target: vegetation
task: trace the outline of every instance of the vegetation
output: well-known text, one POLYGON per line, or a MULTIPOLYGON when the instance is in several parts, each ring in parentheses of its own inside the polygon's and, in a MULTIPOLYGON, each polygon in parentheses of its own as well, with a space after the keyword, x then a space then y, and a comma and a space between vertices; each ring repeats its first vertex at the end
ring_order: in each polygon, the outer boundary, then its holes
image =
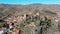
POLYGON ((2 25, 4 24, 0 23, 0 28, 4 26, 2 25))
MULTIPOLYGON (((34 4, 33 7, 27 5, 26 7, 25 6, 22 7, 22 6, 8 6, 8 7, 7 6, 3 8, 4 7, 0 8, 0 16, 2 18, 2 17, 6 16, 6 18, 5 19, 7 19, 7 16, 8 18, 10 17, 8 15, 13 15, 15 12, 18 11, 18 13, 17 14, 19 14, 20 17, 20 13, 22 15, 23 14, 23 17, 24 17, 24 14, 28 13, 28 12, 31 12, 32 13, 31 17, 29 15, 25 21, 22 21, 18 23, 14 23, 14 24, 16 28, 18 28, 21 29, 24 34, 26 33, 30 34, 33 31, 35 32, 36 31, 38 33, 38 31, 40 32, 40 34, 42 34, 44 31, 47 31, 48 28, 51 27, 52 24, 52 21, 51 21, 52 19, 49 19, 49 18, 52 18, 52 16, 55 16, 56 18, 57 14, 49 9, 49 10, 44 10, 43 8, 42 9, 43 11, 41 11, 41 9, 39 8, 39 6, 36 6, 37 8, 35 8, 34 4), (46 16, 51 16, 48 18, 46 16), (40 15, 37 15, 37 13, 40 15), (41 16, 43 16, 42 18, 41 16), (33 25, 32 23, 34 23, 33 25), (25 12, 25 11, 27 11, 25 12), (27 7, 28 6, 28 7, 27 7), (26 9, 25 8, 26 8, 26 9), (41 13, 41 14, 40 14, 41 13), (32 18, 31 17, 32 17, 32 18), (40 31, 39 30, 40 30, 40 31), (23 31, 24 31, 24 32, 23 31), (25 32, 26 31, 26 32, 25 32)), ((1 27, 6 27, 8 29, 9 28, 9 25, 8 24, 3 25, 2 23, 0 24, 0 29, 1 27)))

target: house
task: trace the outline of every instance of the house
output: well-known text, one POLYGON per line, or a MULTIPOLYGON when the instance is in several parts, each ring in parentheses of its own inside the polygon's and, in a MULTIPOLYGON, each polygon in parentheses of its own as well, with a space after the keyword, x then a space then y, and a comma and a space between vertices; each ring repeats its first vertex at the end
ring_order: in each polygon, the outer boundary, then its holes
POLYGON ((2 29, 0 32, 0 34, 3 34, 4 33, 2 29))
POLYGON ((0 28, 0 34, 3 34, 4 33, 4 29, 0 28))
POLYGON ((7 21, 0 19, 0 22, 4 23, 8 22, 7 21))

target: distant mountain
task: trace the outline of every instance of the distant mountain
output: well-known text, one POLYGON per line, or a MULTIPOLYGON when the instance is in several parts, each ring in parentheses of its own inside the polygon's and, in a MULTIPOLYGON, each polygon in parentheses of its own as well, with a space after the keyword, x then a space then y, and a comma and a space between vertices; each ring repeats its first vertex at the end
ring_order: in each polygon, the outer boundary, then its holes
MULTIPOLYGON (((35 3, 35 4, 23 5, 17 5, 13 4, 15 5, 9 4, 0 4, 0 16, 9 15, 7 14, 12 14, 16 11, 18 11, 20 13, 27 12, 25 11, 30 12, 34 12, 36 9, 40 11, 41 13, 43 9, 44 10, 49 10, 55 13, 56 12, 60 12, 60 5, 56 4, 43 4, 35 3)), ((46 13, 46 12, 45 11, 45 13, 46 13)))

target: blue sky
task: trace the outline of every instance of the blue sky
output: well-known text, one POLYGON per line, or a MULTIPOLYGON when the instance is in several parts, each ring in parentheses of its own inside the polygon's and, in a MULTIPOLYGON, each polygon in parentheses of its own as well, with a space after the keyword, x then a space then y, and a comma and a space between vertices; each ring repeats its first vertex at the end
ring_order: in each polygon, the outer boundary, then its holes
POLYGON ((26 4, 24 5, 28 4, 37 3, 48 4, 60 4, 60 0, 0 0, 0 3, 7 4, 26 4))

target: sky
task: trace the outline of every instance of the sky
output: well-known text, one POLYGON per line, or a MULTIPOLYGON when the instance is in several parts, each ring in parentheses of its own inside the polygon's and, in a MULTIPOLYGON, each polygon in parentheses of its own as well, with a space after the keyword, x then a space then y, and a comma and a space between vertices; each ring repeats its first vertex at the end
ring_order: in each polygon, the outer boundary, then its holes
POLYGON ((0 4, 23 4, 23 5, 36 3, 48 4, 60 4, 60 0, 0 0, 0 4))

